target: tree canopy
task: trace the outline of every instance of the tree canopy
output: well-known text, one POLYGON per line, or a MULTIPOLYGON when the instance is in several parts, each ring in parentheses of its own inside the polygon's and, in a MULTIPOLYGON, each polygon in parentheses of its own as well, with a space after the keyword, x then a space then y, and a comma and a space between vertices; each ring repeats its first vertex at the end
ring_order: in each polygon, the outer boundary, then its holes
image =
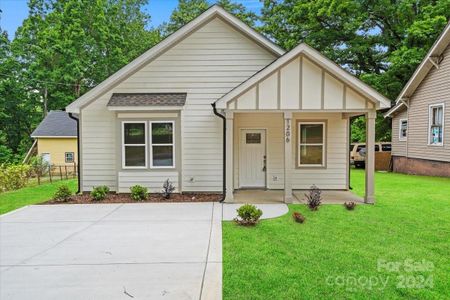
MULTIPOLYGON (((28 0, 29 13, 12 40, 0 27, 0 163, 19 161, 31 144, 30 134, 49 110, 62 108, 121 68, 146 50, 196 17, 215 2, 286 49, 291 49, 301 42, 306 42, 391 99, 396 97, 447 22, 450 17, 450 0, 315 0, 264 0, 260 16, 249 10, 242 4, 227 0, 180 0, 167 22, 156 28, 150 27, 150 14, 143 9, 149 0, 28 0)), ((376 139, 381 140, 390 140, 391 134, 389 121, 379 117, 377 121, 376 139)), ((364 121, 356 118, 352 127, 352 137, 354 141, 365 141, 364 121)))

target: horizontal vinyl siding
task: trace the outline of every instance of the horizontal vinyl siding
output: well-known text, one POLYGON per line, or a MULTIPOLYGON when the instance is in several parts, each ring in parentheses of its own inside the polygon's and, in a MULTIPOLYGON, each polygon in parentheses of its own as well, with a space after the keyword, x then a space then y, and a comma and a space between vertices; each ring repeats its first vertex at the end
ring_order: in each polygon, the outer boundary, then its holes
MULTIPOLYGON (((347 189, 347 164, 348 160, 347 133, 347 120, 343 119, 340 113, 294 113, 292 120, 292 140, 293 166, 292 185, 294 189, 306 189, 314 184, 323 189, 347 189), (326 160, 327 164, 327 168, 297 168, 297 121, 312 121, 327 121, 327 127, 326 160)), ((284 189, 284 118, 282 113, 235 113, 234 118, 234 187, 239 189, 239 153, 240 133, 241 129, 266 129, 267 149, 267 188, 272 189, 284 189), (279 180, 273 180, 275 176, 279 180)))
POLYGON ((186 103, 182 111, 182 183, 183 191, 222 191, 222 120, 213 114, 211 104, 252 75, 273 61, 276 57, 219 19, 214 19, 188 36, 182 41, 135 73, 91 104, 82 110, 83 150, 83 189, 88 189, 99 182, 109 185, 114 191, 117 187, 117 176, 116 158, 120 151, 116 148, 115 113, 107 111, 106 104, 113 93, 187 92, 186 103))
POLYGON ((123 193, 129 193, 131 187, 137 184, 148 188, 150 193, 157 193, 161 192, 164 181, 168 179, 176 188, 175 192, 178 192, 178 171, 172 171, 151 172, 143 171, 141 172, 137 171, 128 171, 124 172, 118 172, 118 192, 123 193))
POLYGON ((348 148, 347 143, 348 139, 347 134, 347 120, 342 118, 340 113, 295 113, 293 116, 292 126, 293 126, 292 136, 293 146, 293 158, 294 166, 292 182, 293 189, 307 189, 314 184, 322 189, 347 189, 347 180, 348 148), (309 120, 320 121, 325 120, 327 124, 326 155, 326 168, 298 168, 297 157, 298 132, 297 121, 311 121, 309 120))
POLYGON ((410 100, 408 138, 408 157, 444 161, 450 161, 450 46, 448 46, 444 53, 444 58, 438 69, 433 67, 414 93, 410 100), (432 146, 428 145, 428 132, 429 104, 445 103, 444 120, 444 146, 432 146))
MULTIPOLYGON (((392 155, 397 156, 406 156, 407 150, 407 141, 400 141, 399 138, 399 131, 400 119, 407 119, 407 112, 408 111, 404 110, 403 111, 396 115, 392 119, 392 155)), ((409 130, 409 123, 408 125, 408 132, 409 130)), ((406 133, 409 134, 409 132, 406 133)))

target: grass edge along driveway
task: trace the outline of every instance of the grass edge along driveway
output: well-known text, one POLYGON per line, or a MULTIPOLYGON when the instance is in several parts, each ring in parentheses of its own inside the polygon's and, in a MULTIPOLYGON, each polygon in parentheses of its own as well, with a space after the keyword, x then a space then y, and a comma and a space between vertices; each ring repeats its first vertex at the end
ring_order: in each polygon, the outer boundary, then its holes
MULTIPOLYGON (((223 222, 223 299, 363 299, 443 299, 450 294, 450 272, 448 268, 450 249, 450 179, 387 173, 376 173, 376 205, 358 205, 354 211, 348 211, 341 205, 324 205, 316 212, 311 212, 303 205, 289 205, 289 214, 275 219, 264 220, 254 228, 242 228, 231 222, 223 222), (299 211, 306 216, 306 223, 298 224, 293 221, 291 215, 293 211, 299 211), (385 261, 399 265, 399 270, 386 268, 385 261), (412 263, 419 268, 411 272, 408 263, 412 263)), ((352 170, 352 185, 356 194, 363 195, 364 170, 352 170)))
POLYGON ((52 198, 58 187, 65 184, 68 185, 72 192, 76 192, 77 188, 77 179, 70 179, 68 180, 60 181, 53 183, 47 183, 40 185, 35 185, 22 188, 17 190, 0 193, 0 215, 24 206, 44 202, 52 198))

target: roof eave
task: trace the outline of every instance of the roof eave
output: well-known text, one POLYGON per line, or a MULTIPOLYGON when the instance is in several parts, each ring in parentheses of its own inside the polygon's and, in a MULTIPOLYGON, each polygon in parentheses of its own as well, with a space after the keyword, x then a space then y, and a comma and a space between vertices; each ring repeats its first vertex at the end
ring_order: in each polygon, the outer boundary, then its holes
POLYGON ((425 57, 419 65, 396 99, 396 103, 399 103, 402 99, 411 97, 421 82, 426 76, 433 66, 433 65, 430 61, 430 57, 443 55, 442 54, 450 42, 450 21, 446 26, 441 34, 437 39, 430 49, 425 57))

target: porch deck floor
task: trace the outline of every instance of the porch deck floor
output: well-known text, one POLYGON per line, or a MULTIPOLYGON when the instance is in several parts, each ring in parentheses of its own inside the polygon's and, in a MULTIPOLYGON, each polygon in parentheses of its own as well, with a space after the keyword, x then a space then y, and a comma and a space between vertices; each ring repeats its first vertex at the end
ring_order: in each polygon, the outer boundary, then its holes
MULTIPOLYGON (((284 203, 283 198, 283 190, 239 190, 234 192, 234 201, 231 203, 250 203, 255 204, 278 203, 284 203)), ((364 203, 364 199, 356 195, 349 191, 337 190, 323 190, 322 193, 323 204, 342 204, 345 202, 352 201, 358 203, 364 203)), ((306 203, 305 198, 305 194, 308 193, 308 190, 293 190, 294 199, 293 203, 306 203)))

